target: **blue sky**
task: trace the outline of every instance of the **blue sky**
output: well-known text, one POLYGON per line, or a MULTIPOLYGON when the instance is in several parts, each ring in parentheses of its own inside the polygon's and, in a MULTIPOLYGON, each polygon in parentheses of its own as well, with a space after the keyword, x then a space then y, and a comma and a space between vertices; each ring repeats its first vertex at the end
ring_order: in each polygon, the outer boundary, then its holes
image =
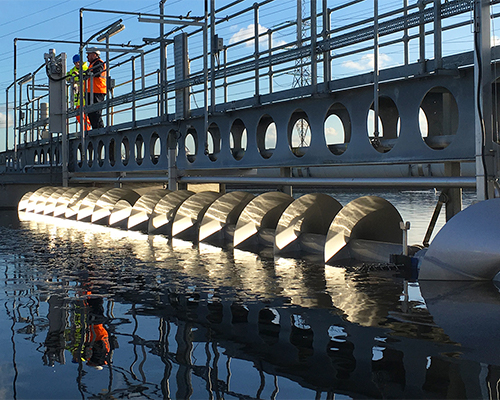
MULTIPOLYGON (((0 45, 4 52, 3 61, 0 65, 0 138, 4 138, 5 104, 5 88, 13 82, 14 38, 79 41, 79 11, 81 7, 104 10, 128 11, 159 14, 159 0, 0 0, 0 45)), ((84 40, 122 16, 126 29, 111 39, 111 43, 121 43, 142 44, 143 37, 157 37, 159 32, 158 25, 138 22, 137 17, 106 13, 85 12, 83 24, 84 30, 84 40)), ((42 43, 22 40, 17 42, 17 77, 33 71, 42 65, 44 61, 43 55, 50 48, 55 48, 57 53, 65 52, 69 59, 78 51, 78 45, 42 43)), ((297 0, 277 0, 261 8, 259 23, 259 32, 265 32, 268 28, 276 29, 282 24, 295 19, 297 0)), ((334 78, 371 71, 373 64, 373 54, 368 51, 334 61, 332 68, 334 78)), ((253 33, 252 13, 247 13, 226 23, 218 25, 217 32, 224 40, 224 44, 232 44, 253 33)), ((332 29, 371 17, 373 10, 373 0, 366 0, 361 3, 334 14, 331 25, 332 29)), ((205 0, 167 0, 165 6, 165 15, 185 15, 191 10, 191 16, 203 16, 205 0)), ((467 50, 471 42, 470 28, 466 27, 461 30, 443 34, 444 42, 444 54, 467 50)), ((381 68, 402 64, 401 46, 381 48, 380 55, 381 68)), ((293 41, 296 34, 293 27, 279 32, 273 36, 273 46, 293 41)), ((379 2, 379 14, 401 7, 404 0, 383 0, 379 2)), ((288 89, 292 78, 284 75, 280 76, 276 75, 274 81, 274 90, 288 89)), ((235 48, 233 54, 252 56, 253 52, 253 43, 246 43, 235 48)), ((410 62, 415 62, 418 57, 418 42, 413 40, 410 44, 410 62)), ((253 0, 246 1, 222 13, 221 17, 253 4, 253 0)), ((201 54, 202 46, 199 40, 189 44, 190 54, 201 54)), ((330 8, 349 2, 348 0, 327 0, 330 8)), ((232 0, 216 0, 216 9, 232 2, 232 0)), ((428 58, 432 58, 432 40, 427 40, 426 47, 429 54, 428 58)), ((239 96, 245 96, 248 85, 237 90, 239 96)), ((321 18, 318 18, 318 32, 321 31, 321 18)), ((317 0, 319 13, 323 1, 317 0)), ((0 139, 0 151, 4 146, 4 140, 0 139)), ((261 49, 265 49, 268 43, 262 42, 261 49)), ((156 58, 148 67, 155 67, 156 58)), ((8 100, 12 101, 13 95, 11 90, 8 100)), ((253 95, 251 86, 247 96, 253 95)), ((409 0, 411 6, 418 0, 409 0)), ((116 74, 118 80, 126 78, 116 74)), ((305 9, 305 15, 309 16, 309 10, 305 9)), ((460 18, 471 18, 468 14, 460 18)), ((318 73, 321 82, 321 69, 318 73)), ((69 60, 68 68, 73 65, 69 60)))

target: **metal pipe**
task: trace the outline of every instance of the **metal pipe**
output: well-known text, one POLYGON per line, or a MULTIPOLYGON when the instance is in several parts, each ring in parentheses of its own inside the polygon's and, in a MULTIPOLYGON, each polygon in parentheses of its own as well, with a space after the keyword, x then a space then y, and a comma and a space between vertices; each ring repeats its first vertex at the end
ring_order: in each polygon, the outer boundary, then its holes
POLYGON ((19 87, 19 103, 18 107, 19 109, 18 120, 19 132, 17 136, 17 141, 15 149, 16 157, 16 162, 17 160, 17 155, 18 147, 20 146, 21 142, 21 124, 23 111, 22 110, 22 85, 18 83, 19 87))
MULTIPOLYGON (((107 91, 109 92, 110 90, 109 85, 110 81, 109 64, 109 36, 107 33, 105 38, 106 42, 106 61, 105 65, 106 71, 106 83, 107 91)), ((110 117, 109 100, 109 96, 107 92, 106 97, 106 127, 110 127, 110 117)))
POLYGON ((178 179, 182 182, 191 183, 217 183, 234 184, 241 183, 246 184, 308 186, 327 186, 350 187, 404 187, 427 188, 449 188, 453 187, 475 188, 476 182, 474 177, 435 177, 393 178, 296 178, 286 177, 282 178, 252 177, 230 177, 226 176, 208 177, 203 177, 185 176, 178 179))
MULTIPOLYGON (((454 188, 458 187, 467 188, 475 188, 476 182, 474 177, 451 177, 435 178, 431 177, 399 178, 293 178, 287 177, 279 178, 255 177, 203 176, 185 176, 178 178, 178 181, 184 183, 210 183, 233 184, 253 184, 259 186, 274 186, 278 185, 309 186, 358 187, 391 188, 454 188)), ((71 176, 71 182, 116 182, 120 181, 125 182, 166 182, 169 178, 166 176, 109 177, 87 176, 83 177, 71 176)))
POLYGON ((9 117, 9 105, 8 94, 10 86, 6 90, 6 112, 5 116, 6 122, 5 128, 6 126, 5 133, 5 151, 8 151, 8 135, 9 117))
POLYGON ((425 70, 425 23, 424 18, 425 0, 419 0, 418 3, 420 16, 419 14, 419 61, 422 66, 422 72, 426 71, 425 70))
POLYGON ((164 13, 164 5, 166 0, 161 0, 159 3, 161 19, 162 23, 160 23, 159 31, 160 35, 160 99, 159 97, 160 105, 160 118, 165 114, 165 96, 164 92, 165 88, 165 82, 166 78, 165 77, 166 73, 165 58, 165 54, 164 29, 163 17, 164 13))
POLYGON ((87 104, 87 98, 86 91, 84 91, 83 70, 83 50, 84 46, 83 37, 83 7, 80 10, 80 37, 79 54, 81 65, 82 66, 79 70, 79 87, 80 105, 79 109, 80 117, 80 134, 82 142, 82 164, 84 163, 86 155, 85 148, 86 133, 85 135, 86 124, 84 124, 84 109, 87 104))
POLYGON ((316 52, 317 30, 317 4, 316 0, 311 0, 311 17, 310 21, 311 25, 311 35, 310 33, 311 41, 311 84, 314 91, 316 91, 317 79, 317 56, 316 52))
POLYGON ((434 0, 434 50, 435 70, 442 68, 442 37, 441 14, 441 0, 434 0))
POLYGON ((135 59, 133 56, 131 60, 132 72, 132 109, 131 107, 132 113, 132 120, 134 127, 136 123, 136 97, 135 76, 135 59))
POLYGON ((379 31, 378 0, 374 0, 374 59, 374 136, 375 138, 379 137, 379 31))
POLYGON ((16 131, 17 127, 17 117, 16 113, 17 101, 16 89, 15 84, 17 80, 17 38, 15 38, 14 41, 14 72, 13 70, 14 77, 13 81, 14 85, 14 89, 13 90, 14 94, 13 107, 13 142, 14 146, 15 160, 17 160, 17 139, 16 141, 17 135, 16 131))
POLYGON ((260 75, 259 64, 259 9, 258 3, 254 3, 254 53, 255 71, 254 80, 255 78, 254 85, 254 92, 255 90, 254 96, 257 103, 261 102, 259 99, 260 93, 260 84, 259 79, 260 81, 259 73, 260 75))
POLYGON ((224 103, 227 103, 228 101, 228 85, 226 72, 227 62, 227 49, 228 48, 224 47, 223 52, 224 60, 223 58, 224 76, 223 82, 224 98, 224 103))
POLYGON ((203 58, 204 76, 204 135, 203 133, 204 141, 204 154, 207 155, 209 151, 208 146, 208 82, 208 0, 205 0, 205 15, 203 29, 203 50, 204 54, 203 58))
POLYGON ((210 63, 210 96, 211 108, 210 106, 211 113, 215 113, 216 99, 216 92, 215 69, 215 61, 216 53, 218 50, 218 44, 214 42, 216 37, 215 32, 215 0, 210 0, 210 36, 211 40, 210 63))
MULTIPOLYGON (((326 42, 329 37, 328 33, 330 29, 330 12, 328 8, 328 4, 327 0, 323 0, 322 7, 323 41, 326 42)), ((326 83, 331 79, 330 52, 326 47, 323 51, 323 82, 326 83)))
POLYGON ((32 93, 31 110, 31 119, 30 138, 29 142, 33 142, 34 138, 34 129, 33 125, 35 118, 35 77, 36 77, 35 73, 33 74, 32 75, 32 83, 31 88, 32 93))
POLYGON ((408 0, 404 0, 404 32, 403 36, 404 50, 404 65, 408 65, 409 63, 409 38, 408 23, 407 19, 408 13, 408 0))

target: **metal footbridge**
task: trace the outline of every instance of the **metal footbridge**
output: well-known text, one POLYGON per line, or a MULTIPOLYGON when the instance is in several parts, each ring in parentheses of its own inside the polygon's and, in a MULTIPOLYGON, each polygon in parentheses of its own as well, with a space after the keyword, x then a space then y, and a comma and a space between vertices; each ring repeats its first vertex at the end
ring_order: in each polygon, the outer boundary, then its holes
MULTIPOLYGON (((291 196, 293 186, 336 187, 435 188, 442 191, 448 220, 462 209, 462 188, 476 189, 478 200, 493 199, 498 193, 498 138, 497 63, 499 55, 493 28, 498 16, 498 1, 433 0, 403 1, 389 7, 375 0, 282 2, 278 0, 265 0, 253 3, 238 0, 220 5, 211 0, 201 9, 182 16, 165 14, 165 1, 161 1, 158 15, 81 8, 79 54, 82 59, 89 46, 101 51, 109 72, 106 101, 75 109, 71 101, 75 87, 65 79, 68 68, 66 54, 50 49, 39 68, 20 77, 14 64, 14 80, 6 91, 6 104, 13 94, 13 125, 6 124, 4 152, 0 153, 0 178, 5 185, 32 185, 34 194, 40 186, 123 188, 145 185, 175 192, 197 183, 218 184, 221 193, 227 185, 246 188, 270 187, 291 196), (140 44, 114 43, 124 28, 124 18, 131 24, 157 24, 158 37, 144 38, 140 44), (85 37, 84 14, 108 13, 118 20, 85 37), (77 123, 75 117, 101 109, 106 127, 87 131, 84 122, 77 123)), ((272 232, 275 250, 282 234, 277 230, 272 232)), ((39 199, 23 199, 34 210, 39 199)), ((14 52, 19 43, 36 39, 14 39, 14 52)), ((320 233, 327 236, 329 225, 320 233)), ((280 227, 286 233, 290 226, 280 227)))

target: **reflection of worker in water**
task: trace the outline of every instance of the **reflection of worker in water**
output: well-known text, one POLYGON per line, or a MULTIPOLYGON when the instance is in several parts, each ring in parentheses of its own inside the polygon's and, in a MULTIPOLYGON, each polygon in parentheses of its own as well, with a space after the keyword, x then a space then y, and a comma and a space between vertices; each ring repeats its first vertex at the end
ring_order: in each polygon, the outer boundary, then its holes
MULTIPOLYGON (((105 320, 103 304, 103 298, 91 297, 86 299, 85 304, 88 308, 88 312, 86 316, 87 323, 85 329, 82 346, 72 346, 73 362, 86 361, 88 365, 97 369, 103 369, 103 366, 108 364, 111 347, 108 332, 103 324, 105 320)), ((75 335, 80 337, 80 344, 82 340, 81 335, 75 335)))
POLYGON ((64 336, 66 324, 66 319, 67 315, 65 305, 65 297, 55 294, 48 299, 49 311, 47 316, 49 323, 49 327, 44 345, 45 343, 45 351, 42 359, 44 364, 53 367, 56 363, 65 364, 64 350, 65 346, 65 340, 64 336))

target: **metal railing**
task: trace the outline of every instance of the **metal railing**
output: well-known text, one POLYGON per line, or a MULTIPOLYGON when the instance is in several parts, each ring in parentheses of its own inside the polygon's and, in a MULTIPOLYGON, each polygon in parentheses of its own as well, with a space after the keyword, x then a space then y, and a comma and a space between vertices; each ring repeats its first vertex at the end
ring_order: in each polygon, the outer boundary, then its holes
MULTIPOLYGON (((262 103, 264 95, 272 95, 273 100, 290 98, 292 88, 304 88, 298 95, 307 95, 319 91, 328 92, 327 82, 372 71, 375 56, 374 41, 376 35, 382 62, 381 69, 417 63, 422 65, 421 73, 429 73, 428 60, 434 60, 433 69, 439 69, 443 55, 457 54, 473 49, 473 36, 469 27, 473 24, 471 14, 474 3, 469 0, 457 0, 401 1, 401 6, 390 9, 375 10, 376 1, 370 0, 345 1, 341 3, 325 0, 299 0, 295 3, 266 0, 249 5, 244 0, 237 0, 216 10, 215 0, 211 0, 208 10, 197 10, 199 17, 178 17, 173 28, 162 37, 153 38, 136 45, 106 45, 108 71, 116 83, 102 104, 86 105, 84 113, 102 108, 107 131, 127 127, 133 127, 141 120, 175 120, 175 90, 185 89, 189 90, 189 107, 192 116, 262 103), (175 63, 173 37, 182 32, 187 33, 189 73, 185 79, 175 79, 175 63), (452 34, 460 39, 460 44, 442 39, 445 34, 452 34), (158 59, 162 50, 161 42, 165 47, 165 63, 158 59), (211 44, 207 55, 201 45, 204 41, 211 44), (136 68, 138 60, 142 64, 138 75, 136 68), (130 52, 140 53, 127 59, 130 52), (235 25, 239 31, 231 31, 235 25)), ((40 110, 47 94, 37 94, 45 90, 44 81, 39 75, 43 65, 31 74, 30 95, 24 98, 21 88, 25 84, 17 80, 6 89, 6 104, 11 87, 19 88, 18 99, 16 92, 14 105, 15 125, 13 130, 5 129, 6 150, 13 145, 15 152, 22 145, 40 140, 47 122, 40 110), (13 134, 15 141, 8 141, 13 134)), ((147 16, 166 20, 169 16, 154 14, 124 13, 144 20, 147 16)), ((81 136, 80 127, 68 122, 70 136, 81 136)), ((77 115, 68 94, 68 121, 77 115)), ((492 20, 499 18, 494 7, 500 0, 495 0, 491 2, 492 20)), ((120 11, 81 9, 85 12, 120 13, 120 11)))

